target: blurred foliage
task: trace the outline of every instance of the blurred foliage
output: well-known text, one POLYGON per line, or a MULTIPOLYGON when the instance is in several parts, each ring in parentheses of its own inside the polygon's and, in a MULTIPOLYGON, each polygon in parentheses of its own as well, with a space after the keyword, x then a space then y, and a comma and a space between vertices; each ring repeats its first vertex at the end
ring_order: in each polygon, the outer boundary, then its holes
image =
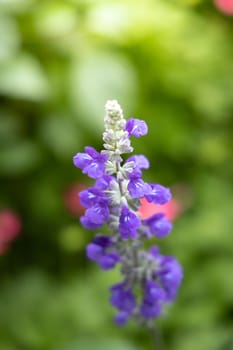
POLYGON ((159 323, 166 350, 233 350, 233 288, 232 269, 233 265, 232 210, 233 202, 231 153, 232 149, 233 79, 233 19, 219 12, 210 0, 52 0, 0 0, 0 168, 1 186, 0 209, 10 208, 20 215, 23 229, 20 236, 1 258, 0 319, 0 350, 123 350, 152 349, 151 340, 147 332, 132 325, 120 330, 110 321, 113 313, 108 303, 108 286, 118 280, 118 272, 103 273, 85 259, 84 248, 94 233, 84 231, 65 206, 65 194, 73 184, 85 184, 87 180, 72 164, 72 156, 88 144, 100 149, 103 124, 104 105, 107 99, 118 99, 128 117, 132 115, 146 120, 150 130, 148 136, 133 143, 137 153, 145 153, 151 161, 151 169, 145 175, 145 179, 167 185, 183 184, 188 190, 188 208, 176 222, 173 234, 161 243, 164 254, 175 254, 184 266, 185 276, 177 302, 159 323))

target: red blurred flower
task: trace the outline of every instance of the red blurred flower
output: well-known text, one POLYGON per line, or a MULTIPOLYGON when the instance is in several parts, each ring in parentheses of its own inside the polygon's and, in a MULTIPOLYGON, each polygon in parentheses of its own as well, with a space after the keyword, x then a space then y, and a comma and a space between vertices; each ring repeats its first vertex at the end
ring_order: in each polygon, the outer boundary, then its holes
POLYGON ((21 228, 21 221, 18 215, 13 212, 9 209, 5 209, 0 211, 0 254, 4 254, 7 250, 8 249, 11 242, 17 237, 20 232, 21 228))
POLYGON ((84 213, 85 209, 80 203, 79 197, 78 194, 81 191, 87 188, 87 186, 83 184, 77 183, 69 186, 64 195, 64 200, 66 209, 75 217, 80 216, 84 213))
POLYGON ((233 15, 233 0, 214 0, 214 2, 217 8, 222 12, 227 15, 233 15))

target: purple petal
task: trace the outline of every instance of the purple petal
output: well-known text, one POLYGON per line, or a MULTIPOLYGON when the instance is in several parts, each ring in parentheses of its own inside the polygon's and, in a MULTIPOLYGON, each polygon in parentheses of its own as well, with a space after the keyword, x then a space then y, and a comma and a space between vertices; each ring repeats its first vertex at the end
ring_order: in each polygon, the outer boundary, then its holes
POLYGON ((160 257, 160 253, 159 248, 158 246, 152 246, 149 251, 150 255, 154 258, 156 259, 160 257))
POLYGON ((151 192, 145 195, 146 198, 148 202, 152 202, 156 204, 164 204, 171 200, 172 196, 171 195, 170 189, 159 184, 150 184, 151 188, 151 192))
POLYGON ((102 256, 104 252, 103 248, 97 244, 91 243, 87 245, 86 250, 86 254, 89 259, 93 261, 98 262, 102 256))
POLYGON ((100 267, 105 270, 108 270, 114 268, 116 264, 120 259, 120 258, 117 254, 113 253, 108 253, 101 257, 101 259, 99 261, 100 267))
POLYGON ((136 305, 136 299, 134 295, 130 289, 126 289, 124 285, 125 284, 120 283, 120 284, 115 285, 110 289, 111 291, 111 299, 110 297, 111 304, 117 308, 122 311, 128 312, 132 312, 134 309, 136 305))
POLYGON ((150 229, 152 234, 154 234, 159 238, 161 238, 169 234, 172 228, 172 223, 168 220, 165 217, 163 213, 159 213, 154 215, 148 219, 143 221, 145 224, 149 225, 150 229))
POLYGON ((146 125, 145 121, 133 118, 129 118, 131 119, 128 119, 126 125, 125 130, 128 131, 129 135, 131 136, 131 135, 138 138, 147 134, 148 130, 147 123, 146 125))
POLYGON ((143 198, 146 194, 150 192, 151 189, 149 185, 142 180, 140 179, 136 179, 138 180, 133 180, 129 182, 127 187, 130 194, 132 198, 143 198))
POLYGON ((81 205, 82 205, 87 208, 88 208, 94 205, 95 203, 103 198, 103 196, 102 192, 98 190, 99 189, 93 187, 83 191, 79 192, 79 196, 81 205))
POLYGON ((101 203, 98 203, 91 208, 87 209, 84 216, 81 217, 80 220, 83 226, 88 229, 93 229, 100 228, 103 224, 103 223, 107 221, 109 217, 109 210, 107 206, 105 205, 101 205, 101 203))
POLYGON ((77 167, 83 170, 83 169, 91 163, 92 159, 88 154, 84 153, 77 153, 73 158, 73 164, 77 167))
POLYGON ((151 303, 157 303, 165 299, 165 293, 158 283, 152 280, 147 280, 146 283, 145 289, 144 300, 151 303))
POLYGON ((122 326, 126 324, 130 316, 129 313, 128 313, 124 311, 120 311, 115 317, 114 319, 116 324, 120 326, 122 326))
POLYGON ((155 304, 144 301, 143 302, 141 306, 140 311, 140 312, 143 317, 147 319, 154 318, 160 316, 162 310, 160 304, 155 304))
POLYGON ((139 168, 140 169, 148 169, 150 165, 149 162, 149 160, 143 155, 135 155, 130 157, 125 161, 128 162, 133 161, 135 162, 135 166, 139 168))
POLYGON ((122 239, 124 239, 133 238, 133 239, 138 237, 137 230, 140 225, 140 221, 138 217, 132 212, 131 212, 127 206, 123 206, 121 212, 120 217, 119 230, 121 234, 122 239))
POLYGON ((115 178, 109 175, 106 174, 96 180, 96 184, 95 184, 98 189, 103 190, 107 189, 108 188, 111 181, 115 180, 115 178))
POLYGON ((86 166, 83 170, 83 173, 87 174, 90 178, 92 178, 96 179, 102 176, 104 176, 103 175, 105 171, 105 164, 101 162, 96 161, 92 161, 91 163, 86 166))
POLYGON ((86 146, 85 149, 86 153, 93 159, 99 156, 99 152, 95 150, 96 149, 90 146, 86 146))
POLYGON ((97 229, 101 227, 102 225, 102 223, 96 223, 90 220, 88 216, 87 218, 85 215, 81 217, 80 220, 81 223, 84 228, 89 229, 97 229))
POLYGON ((96 235, 93 240, 94 243, 100 246, 105 249, 111 246, 112 245, 112 241, 111 237, 103 235, 96 235))
POLYGON ((183 277, 183 273, 181 265, 179 263, 174 257, 170 256, 167 256, 162 259, 160 272, 159 270, 158 275, 162 284, 165 289, 166 293, 166 297, 168 301, 173 301, 175 298, 179 287, 183 277))

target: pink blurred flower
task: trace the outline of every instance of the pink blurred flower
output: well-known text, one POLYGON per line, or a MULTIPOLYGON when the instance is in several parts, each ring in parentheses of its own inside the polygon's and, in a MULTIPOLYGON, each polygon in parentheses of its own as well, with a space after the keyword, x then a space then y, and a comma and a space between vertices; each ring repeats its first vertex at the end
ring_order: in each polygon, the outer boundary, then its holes
POLYGON ((75 217, 80 216, 84 213, 85 209, 80 203, 78 193, 86 188, 87 186, 83 184, 77 183, 73 184, 71 184, 66 191, 64 195, 64 201, 66 209, 75 217))
POLYGON ((227 15, 233 15, 233 0, 214 0, 214 2, 217 8, 222 12, 227 15))
POLYGON ((0 255, 4 254, 8 249, 10 245, 11 242, 17 237, 20 232, 21 228, 21 221, 19 217, 19 216, 9 209, 5 209, 0 211, 0 255))
POLYGON ((172 221, 181 214, 182 210, 182 206, 180 202, 178 200, 174 199, 163 205, 153 204, 155 203, 150 203, 144 198, 143 198, 139 201, 141 201, 141 205, 139 209, 139 213, 140 213, 142 219, 146 219, 157 213, 164 213, 167 219, 171 220, 172 221))

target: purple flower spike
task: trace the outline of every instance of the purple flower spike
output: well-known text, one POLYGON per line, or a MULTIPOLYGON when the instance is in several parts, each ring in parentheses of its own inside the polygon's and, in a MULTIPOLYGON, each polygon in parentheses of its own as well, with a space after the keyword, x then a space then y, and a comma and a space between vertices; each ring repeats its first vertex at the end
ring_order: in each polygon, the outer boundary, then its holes
POLYGON ((145 122, 145 121, 133 118, 129 118, 131 119, 128 119, 125 127, 125 130, 128 131, 128 132, 130 136, 133 136, 138 138, 147 134, 148 132, 148 128, 146 123, 145 122))
POLYGON ((82 169, 83 173, 88 175, 90 177, 96 179, 104 175, 105 169, 105 163, 108 158, 107 154, 102 154, 96 151, 94 148, 90 147, 85 147, 85 149, 86 153, 77 153, 73 158, 73 162, 75 166, 82 169))
POLYGON ((171 200, 172 196, 171 195, 170 189, 159 184, 150 184, 151 188, 151 189, 150 193, 145 195, 146 198, 148 202, 152 202, 156 204, 160 204, 161 205, 166 203, 171 200))
POLYGON ((120 218, 119 230, 121 235, 121 238, 124 240, 131 238, 134 239, 138 237, 137 230, 140 225, 140 221, 138 217, 132 212, 131 212, 127 206, 123 206, 121 211, 120 218))
POLYGON ((154 215, 153 216, 146 220, 144 220, 144 223, 150 227, 150 230, 152 234, 159 238, 163 238, 165 236, 169 234, 172 228, 172 223, 168 220, 165 217, 163 213, 159 213, 154 215))
POLYGON ((162 205, 171 200, 171 193, 168 188, 156 183, 148 184, 142 180, 142 171, 149 168, 149 160, 143 155, 133 155, 126 160, 121 156, 134 150, 131 144, 131 136, 138 138, 147 134, 148 130, 147 124, 142 120, 131 118, 127 121, 124 117, 122 109, 116 100, 107 101, 105 108, 104 125, 105 129, 103 133, 104 149, 100 153, 91 147, 85 147, 85 153, 77 153, 73 159, 75 166, 81 169, 84 174, 95 180, 93 185, 79 193, 80 202, 86 209, 85 213, 80 219, 82 226, 87 229, 98 229, 105 224, 108 235, 100 234, 96 235, 91 243, 87 245, 86 250, 87 257, 105 271, 112 269, 119 263, 123 282, 113 285, 110 289, 110 302, 118 310, 114 321, 121 327, 133 318, 141 325, 151 327, 152 321, 162 315, 164 307, 174 301, 183 276, 182 268, 174 257, 161 255, 158 245, 148 249, 146 241, 156 237, 161 238, 169 234, 173 225, 166 217, 164 213, 157 213, 146 219, 141 214, 140 206, 142 202, 139 198, 145 198, 146 202, 162 205))

